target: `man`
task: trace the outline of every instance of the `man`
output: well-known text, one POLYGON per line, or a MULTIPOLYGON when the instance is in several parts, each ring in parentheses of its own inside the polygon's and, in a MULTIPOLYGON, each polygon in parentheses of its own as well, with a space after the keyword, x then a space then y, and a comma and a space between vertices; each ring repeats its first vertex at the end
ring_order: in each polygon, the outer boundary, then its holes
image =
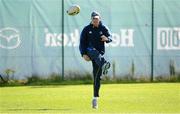
POLYGON ((94 97, 92 101, 92 107, 96 109, 98 108, 97 98, 99 97, 100 81, 101 78, 100 77, 102 74, 105 75, 107 74, 108 70, 110 67, 110 63, 105 60, 103 56, 105 52, 105 42, 108 43, 112 41, 111 38, 110 32, 108 30, 102 23, 100 19, 100 14, 97 12, 92 12, 91 17, 91 23, 83 28, 80 38, 80 44, 79 49, 80 47, 80 52, 83 58, 87 61, 92 61, 93 70, 94 86, 94 97))

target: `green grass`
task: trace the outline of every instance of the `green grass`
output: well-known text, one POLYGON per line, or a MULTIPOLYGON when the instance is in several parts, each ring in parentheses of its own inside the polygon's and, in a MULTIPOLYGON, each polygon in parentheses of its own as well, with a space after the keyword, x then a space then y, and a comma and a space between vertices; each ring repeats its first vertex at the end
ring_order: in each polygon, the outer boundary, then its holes
POLYGON ((81 113, 138 113, 180 113, 180 83, 148 83, 146 84, 105 84, 100 87, 102 87, 100 92, 101 96, 99 100, 99 109, 95 110, 91 108, 92 89, 92 85, 72 85, 36 86, 30 86, 8 87, 0 87, 0 113, 38 113, 81 113))

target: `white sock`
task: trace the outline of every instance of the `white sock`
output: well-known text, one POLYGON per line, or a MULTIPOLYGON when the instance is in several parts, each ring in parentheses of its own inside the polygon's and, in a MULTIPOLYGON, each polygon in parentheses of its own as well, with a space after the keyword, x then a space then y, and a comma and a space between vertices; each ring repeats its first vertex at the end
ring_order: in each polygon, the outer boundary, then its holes
POLYGON ((97 100, 98 98, 99 97, 94 97, 92 98, 97 100))

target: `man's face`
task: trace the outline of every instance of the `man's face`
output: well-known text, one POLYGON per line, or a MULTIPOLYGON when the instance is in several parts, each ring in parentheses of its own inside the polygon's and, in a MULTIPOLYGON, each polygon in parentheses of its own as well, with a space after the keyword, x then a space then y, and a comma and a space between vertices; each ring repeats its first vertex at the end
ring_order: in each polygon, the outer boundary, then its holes
POLYGON ((100 18, 99 16, 94 16, 96 17, 92 17, 92 22, 93 26, 98 27, 99 26, 100 18))

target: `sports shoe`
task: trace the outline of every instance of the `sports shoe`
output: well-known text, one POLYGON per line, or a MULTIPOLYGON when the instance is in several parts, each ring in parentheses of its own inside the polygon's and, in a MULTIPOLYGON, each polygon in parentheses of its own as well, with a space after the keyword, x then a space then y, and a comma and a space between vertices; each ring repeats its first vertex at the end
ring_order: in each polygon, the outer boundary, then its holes
POLYGON ((92 108, 97 109, 98 109, 98 104, 97 99, 93 99, 92 102, 92 108))
POLYGON ((108 72, 109 67, 110 69, 110 63, 109 62, 105 62, 103 66, 102 67, 102 71, 103 75, 106 75, 108 72))

